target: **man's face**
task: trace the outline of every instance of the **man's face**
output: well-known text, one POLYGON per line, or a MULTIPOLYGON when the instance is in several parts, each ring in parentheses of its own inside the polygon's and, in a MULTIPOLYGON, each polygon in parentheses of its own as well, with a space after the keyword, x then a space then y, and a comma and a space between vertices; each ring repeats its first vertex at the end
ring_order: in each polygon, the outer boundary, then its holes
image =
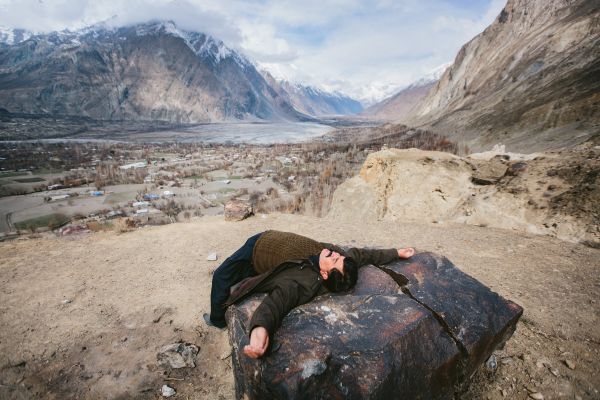
POLYGON ((323 278, 324 279, 328 279, 329 274, 333 269, 337 269, 341 273, 343 274, 343 266, 345 257, 336 252, 332 251, 328 249, 323 249, 319 256, 319 262, 320 272, 323 278))

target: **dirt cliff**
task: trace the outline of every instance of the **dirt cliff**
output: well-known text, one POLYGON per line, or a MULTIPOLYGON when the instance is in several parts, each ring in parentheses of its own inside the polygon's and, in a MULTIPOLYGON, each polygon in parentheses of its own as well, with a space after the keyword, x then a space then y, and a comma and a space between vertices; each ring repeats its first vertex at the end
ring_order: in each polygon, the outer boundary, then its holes
POLYGON ((504 152, 500 147, 494 151, 461 157, 447 153, 423 151, 415 149, 404 150, 392 149, 370 154, 358 175, 342 184, 334 194, 330 217, 343 219, 352 218, 361 221, 427 221, 442 224, 451 222, 516 230, 559 237, 564 240, 584 243, 596 247, 600 246, 600 147, 588 144, 574 149, 524 155, 504 152))

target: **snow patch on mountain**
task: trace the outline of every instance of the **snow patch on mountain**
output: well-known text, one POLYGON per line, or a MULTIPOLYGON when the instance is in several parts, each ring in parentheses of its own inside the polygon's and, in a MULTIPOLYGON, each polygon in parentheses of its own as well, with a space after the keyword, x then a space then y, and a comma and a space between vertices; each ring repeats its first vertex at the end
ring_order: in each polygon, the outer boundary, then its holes
MULTIPOLYGON (((173 21, 156 21, 128 26, 116 27, 107 21, 103 21, 90 26, 75 30, 66 30, 51 32, 47 36, 52 43, 58 45, 68 44, 73 45, 81 45, 85 38, 98 39, 116 35, 120 40, 125 40, 124 30, 134 27, 136 36, 158 35, 163 34, 170 35, 184 40, 187 46, 198 56, 211 59, 216 66, 225 59, 231 59, 244 68, 252 64, 245 56, 230 48, 221 41, 207 34, 179 29, 173 21)), ((14 45, 33 37, 36 33, 18 29, 0 28, 0 43, 14 45)))
POLYGON ((30 38, 35 33, 22 29, 12 29, 8 28, 0 27, 0 43, 11 45, 17 44, 30 38))
POLYGON ((432 70, 428 73, 412 83, 405 88, 411 88, 423 86, 436 82, 439 80, 448 67, 452 65, 452 61, 441 65, 432 70))
POLYGON ((181 38, 185 41, 189 48, 193 50, 198 56, 212 58, 217 65, 224 59, 231 58, 241 66, 245 67, 251 64, 246 57, 225 45, 222 41, 203 33, 187 31, 178 28, 173 21, 158 21, 145 24, 140 24, 136 26, 136 35, 141 36, 156 34, 166 34, 181 38))

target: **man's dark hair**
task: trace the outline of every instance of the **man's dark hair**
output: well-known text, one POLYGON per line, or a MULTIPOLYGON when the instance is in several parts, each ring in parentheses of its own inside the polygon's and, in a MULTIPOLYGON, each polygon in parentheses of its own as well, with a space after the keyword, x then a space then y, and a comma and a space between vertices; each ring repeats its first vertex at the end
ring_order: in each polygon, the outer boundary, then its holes
POLYGON ((356 263, 352 258, 346 257, 343 266, 344 274, 341 274, 337 269, 331 270, 327 279, 323 281, 326 288, 331 292, 340 292, 352 289, 356 285, 358 274, 358 267, 356 263))

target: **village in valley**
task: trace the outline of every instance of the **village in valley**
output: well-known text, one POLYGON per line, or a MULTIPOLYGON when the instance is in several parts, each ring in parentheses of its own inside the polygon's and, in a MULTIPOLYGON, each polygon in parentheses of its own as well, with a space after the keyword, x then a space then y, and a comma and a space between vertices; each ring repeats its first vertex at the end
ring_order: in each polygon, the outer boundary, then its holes
POLYGON ((377 128, 352 128, 335 130, 322 138, 305 143, 264 145, 235 143, 146 143, 103 141, 52 141, 5 142, 0 145, 0 240, 54 233, 61 236, 76 233, 107 230, 126 231, 137 227, 187 221, 207 215, 222 215, 228 202, 240 202, 246 213, 267 213, 276 211, 318 216, 326 215, 337 185, 357 174, 368 154, 388 147, 405 148, 417 147, 428 150, 459 152, 459 147, 441 136, 401 126, 385 126, 377 128))
POLYGON ((3 152, 10 152, 12 156, 1 158, 0 187, 2 216, 0 237, 5 238, 54 231, 61 235, 93 230, 126 229, 146 225, 159 225, 207 215, 222 214, 224 205, 230 199, 238 198, 276 209, 288 204, 293 196, 288 190, 295 177, 290 173, 283 184, 279 182, 277 172, 298 168, 298 157, 277 155, 283 151, 246 147, 163 145, 116 145, 105 143, 77 143, 43 144, 26 144, 4 145, 3 152), (19 158, 20 152, 34 156, 19 158))
MULTIPOLYGON (((330 162, 335 166, 335 156, 325 161, 325 149, 306 154, 297 146, 287 146, 213 145, 209 146, 170 144, 166 145, 144 145, 96 143, 22 144, 4 145, 2 151, 13 155, 0 159, 1 229, 0 238, 4 239, 48 232, 64 235, 80 232, 115 229, 124 230, 146 225, 157 225, 188 220, 206 215, 223 214, 226 202, 237 199, 250 205, 258 212, 281 211, 300 211, 301 205, 311 193, 302 189, 322 173, 313 164, 330 162), (19 154, 33 154, 19 158, 19 154)), ((331 181, 331 176, 323 176, 324 180, 331 181)))

